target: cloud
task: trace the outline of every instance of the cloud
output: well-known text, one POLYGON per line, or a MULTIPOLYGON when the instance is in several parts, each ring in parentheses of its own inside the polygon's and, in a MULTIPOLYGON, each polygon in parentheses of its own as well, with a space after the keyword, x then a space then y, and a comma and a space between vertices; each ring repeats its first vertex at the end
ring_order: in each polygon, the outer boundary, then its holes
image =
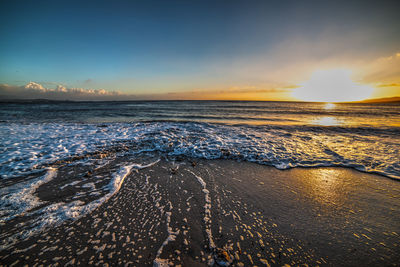
POLYGON ((400 83, 391 83, 387 84, 381 84, 377 86, 379 87, 400 87, 400 83))
POLYGON ((35 82, 30 82, 24 86, 15 86, 4 84, 0 84, 0 99, 39 99, 62 100, 125 100, 134 99, 135 95, 124 94, 120 92, 116 91, 111 91, 90 89, 76 88, 68 88, 62 85, 57 85, 56 89, 47 88, 40 84, 35 82))
POLYGON ((46 88, 45 88, 40 84, 34 82, 30 82, 24 86, 25 89, 29 89, 36 90, 41 92, 45 92, 46 90, 46 88))
POLYGON ((362 80, 369 83, 382 84, 392 84, 391 86, 395 86, 393 84, 397 84, 397 83, 400 78, 400 53, 398 52, 389 56, 383 57, 378 58, 373 61, 366 64, 360 68, 360 73, 364 76, 362 80))
POLYGON ((216 100, 220 99, 233 100, 282 100, 281 94, 286 94, 289 96, 292 89, 296 87, 295 85, 269 85, 255 86, 251 85, 243 86, 235 86, 211 89, 209 88, 180 91, 171 91, 163 93, 129 94, 125 94, 117 91, 113 91, 77 88, 71 88, 61 85, 57 85, 56 88, 47 88, 40 83, 30 82, 23 86, 16 86, 5 84, 0 84, 0 100, 15 99, 39 99, 62 100, 73 100, 77 101, 94 100, 101 100, 105 101, 112 100, 199 100, 216 100))

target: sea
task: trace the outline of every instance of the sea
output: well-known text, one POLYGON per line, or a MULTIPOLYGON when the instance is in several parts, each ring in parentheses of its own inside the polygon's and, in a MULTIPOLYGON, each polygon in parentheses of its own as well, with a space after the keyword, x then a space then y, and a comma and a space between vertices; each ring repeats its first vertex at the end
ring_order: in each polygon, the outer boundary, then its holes
POLYGON ((2 102, 0 107, 0 226, 7 230, 0 231, 0 251, 23 239, 69 219, 73 220, 89 212, 105 201, 120 188, 128 162, 122 162, 119 169, 111 169, 112 173, 97 177, 100 187, 91 181, 86 183, 67 201, 44 201, 37 196, 37 191, 56 177, 63 168, 74 167, 75 172, 63 177, 67 181, 53 194, 58 194, 70 185, 81 183, 86 175, 76 175, 79 166, 90 166, 98 168, 120 158, 136 160, 128 166, 138 168, 156 163, 161 157, 201 159, 227 159, 252 162, 275 167, 282 170, 297 167, 307 168, 324 166, 352 168, 362 172, 378 174, 384 179, 400 179, 400 103, 367 104, 363 103, 345 103, 341 104, 325 103, 227 101, 127 101, 109 102, 25 101, 21 102, 2 102), (26 221, 21 225, 15 224, 22 216, 26 221))

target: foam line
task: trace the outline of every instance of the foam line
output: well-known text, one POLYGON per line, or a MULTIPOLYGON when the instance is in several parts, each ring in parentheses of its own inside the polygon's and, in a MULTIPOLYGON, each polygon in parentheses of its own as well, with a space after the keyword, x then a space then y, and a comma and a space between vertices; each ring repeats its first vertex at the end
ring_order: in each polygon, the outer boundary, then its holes
POLYGON ((203 219, 205 224, 205 229, 209 242, 209 247, 213 249, 214 248, 216 247, 213 238, 211 227, 211 199, 209 190, 207 190, 206 186, 207 186, 205 181, 199 176, 192 172, 193 171, 188 170, 188 172, 192 174, 197 180, 203 188, 202 191, 204 193, 205 199, 205 203, 204 208, 205 214, 203 219))

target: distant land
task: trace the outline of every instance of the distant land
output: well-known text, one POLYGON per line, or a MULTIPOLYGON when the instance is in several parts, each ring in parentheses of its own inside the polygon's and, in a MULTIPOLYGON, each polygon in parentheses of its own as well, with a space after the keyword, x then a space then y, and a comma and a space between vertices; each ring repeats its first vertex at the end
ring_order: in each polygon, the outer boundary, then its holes
MULTIPOLYGON (((1 99, 1 95, 0 98, 0 103, 44 103, 63 102, 76 102, 78 101, 68 100, 61 100, 43 99, 26 99, 12 98, 6 99, 8 98, 1 99)), ((88 102, 86 101, 81 101, 84 102, 88 102)))
MULTIPOLYGON (((0 103, 36 103, 69 102, 121 102, 140 101, 138 102, 145 101, 200 101, 198 102, 205 101, 221 101, 223 102, 240 101, 242 100, 80 100, 70 100, 66 99, 64 100, 44 99, 46 98, 40 99, 30 99, 8 98, 3 98, 3 100, 1 95, 0 98, 0 103)), ((395 97, 380 98, 361 100, 362 101, 340 102, 335 103, 400 103, 400 95, 395 97)), ((260 101, 263 102, 307 102, 305 101, 287 101, 265 100, 260 101)), ((252 101, 244 100, 242 101, 248 102, 254 102, 252 101)), ((257 99, 253 101, 258 101, 257 99)))
POLYGON ((389 103, 400 102, 400 96, 395 96, 397 97, 378 98, 372 99, 368 99, 360 101, 355 101, 350 103, 389 103))

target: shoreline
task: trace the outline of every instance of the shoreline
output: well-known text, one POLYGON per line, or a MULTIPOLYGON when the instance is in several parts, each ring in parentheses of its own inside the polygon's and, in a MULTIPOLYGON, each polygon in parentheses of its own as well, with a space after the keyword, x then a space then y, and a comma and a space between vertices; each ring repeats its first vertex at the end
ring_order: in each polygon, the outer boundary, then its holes
POLYGON ((121 186, 120 190, 94 210, 75 221, 67 221, 0 252, 0 261, 6 265, 18 264, 71 265, 98 264, 144 266, 171 264, 187 266, 208 265, 219 262, 238 266, 261 265, 281 266, 285 264, 294 265, 302 264, 335 266, 342 265, 350 266, 375 264, 397 266, 400 258, 397 252, 400 247, 400 214, 400 184, 395 180, 346 168, 336 167, 298 168, 282 170, 260 164, 227 160, 190 160, 174 161, 162 159, 154 165, 130 171, 121 186))

